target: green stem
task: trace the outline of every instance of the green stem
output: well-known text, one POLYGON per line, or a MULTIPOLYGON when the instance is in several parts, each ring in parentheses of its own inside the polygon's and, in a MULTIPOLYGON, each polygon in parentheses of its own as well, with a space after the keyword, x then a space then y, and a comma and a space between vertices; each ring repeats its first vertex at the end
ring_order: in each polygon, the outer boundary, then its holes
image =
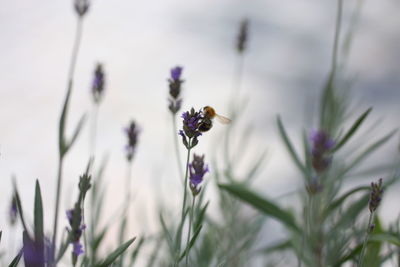
MULTIPOLYGON (((184 217, 185 209, 186 208, 187 194, 188 176, 189 164, 190 157, 190 153, 191 149, 188 149, 187 157, 186 162, 184 182, 184 195, 182 208, 181 217, 183 222, 184 217)), ((191 139, 190 138, 188 143, 190 148, 191 144, 191 139)))
POLYGON ((335 77, 337 65, 338 51, 339 43, 339 39, 340 35, 342 18, 343 8, 343 0, 338 0, 337 14, 335 31, 334 36, 334 44, 332 54, 332 66, 331 79, 333 79, 335 77))
POLYGON ((99 104, 98 103, 94 103, 92 115, 93 116, 92 121, 91 133, 89 139, 90 137, 89 143, 90 141, 90 148, 89 146, 90 152, 90 156, 93 160, 95 158, 96 148, 97 129, 97 124, 99 108, 99 104))
POLYGON ((364 258, 367 245, 371 231, 373 219, 374 213, 375 212, 371 212, 369 218, 368 226, 365 237, 362 249, 360 255, 358 267, 362 267, 363 265, 364 258))
POLYGON ((181 160, 181 155, 179 149, 177 129, 176 117, 175 114, 172 114, 172 126, 174 143, 176 156, 177 162, 178 170, 180 177, 181 181, 183 182, 184 179, 183 174, 181 171, 181 165, 182 167, 181 160))
POLYGON ((59 205, 61 192, 62 176, 63 161, 63 157, 60 155, 59 161, 57 185, 56 197, 55 208, 54 222, 53 229, 53 237, 52 241, 53 247, 53 253, 57 252, 56 251, 57 232, 58 228, 58 221, 59 205))
MULTIPOLYGON (((182 208, 181 215, 181 222, 180 224, 183 229, 184 222, 185 212, 187 197, 187 190, 188 178, 189 164, 191 148, 187 149, 187 155, 185 171, 184 184, 184 188, 182 208)), ((176 253, 174 266, 178 266, 179 259, 180 255, 180 246, 182 229, 178 229, 178 231, 181 234, 177 236, 177 253, 176 253)), ((191 145, 191 138, 189 138, 188 143, 188 147, 192 146, 191 145)))
POLYGON ((193 199, 191 209, 189 222, 189 226, 187 239, 186 248, 186 267, 188 267, 189 253, 189 246, 191 233, 191 229, 193 220, 193 216, 195 203, 195 198, 196 198, 193 194, 193 199))

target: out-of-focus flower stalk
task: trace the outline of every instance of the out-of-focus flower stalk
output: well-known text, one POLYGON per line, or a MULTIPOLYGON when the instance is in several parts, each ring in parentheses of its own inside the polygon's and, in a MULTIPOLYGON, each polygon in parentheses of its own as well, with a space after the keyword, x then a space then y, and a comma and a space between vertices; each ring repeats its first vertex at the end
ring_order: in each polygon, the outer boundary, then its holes
MULTIPOLYGON (((88 1, 83 1, 75 0, 75 9, 78 14, 77 25, 75 33, 75 38, 72 52, 69 67, 67 82, 67 95, 70 94, 73 86, 73 82, 75 70, 77 62, 80 45, 83 31, 83 25, 84 17, 89 7, 88 1)), ((59 159, 58 166, 57 183, 56 194, 55 209, 53 231, 52 244, 53 248, 52 251, 56 254, 57 233, 58 229, 58 218, 61 194, 62 180, 63 160, 65 155, 66 154, 59 150, 59 159)), ((50 266, 56 266, 54 255, 51 255, 50 266)))
POLYGON ((371 184, 371 190, 369 204, 369 210, 370 212, 368 224, 364 241, 358 264, 358 267, 362 267, 364 262, 366 248, 367 246, 370 234, 372 233, 375 227, 374 223, 373 225, 373 220, 375 212, 379 205, 381 201, 382 197, 384 191, 382 187, 382 178, 380 178, 378 182, 374 183, 373 181, 371 184))

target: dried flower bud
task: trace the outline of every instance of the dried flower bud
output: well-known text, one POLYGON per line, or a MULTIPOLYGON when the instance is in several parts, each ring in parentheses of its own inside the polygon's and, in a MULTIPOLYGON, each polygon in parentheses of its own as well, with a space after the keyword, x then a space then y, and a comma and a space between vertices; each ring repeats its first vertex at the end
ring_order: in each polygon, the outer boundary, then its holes
POLYGON ((129 125, 125 130, 128 140, 128 144, 126 146, 127 156, 127 160, 130 161, 132 160, 136 149, 138 138, 139 130, 135 122, 132 120, 129 125))
POLYGON ((248 38, 248 34, 249 22, 247 19, 243 19, 240 24, 240 28, 239 33, 237 40, 237 49, 239 53, 243 53, 245 51, 247 43, 248 38))
POLYGON ((378 207, 381 201, 384 190, 382 188, 382 179, 381 177, 377 183, 372 182, 371 185, 371 190, 369 204, 369 209, 371 213, 375 211, 378 207))
POLYGON ((194 196, 198 195, 202 189, 198 186, 202 183, 204 175, 209 171, 208 166, 204 164, 204 155, 200 156, 199 156, 195 154, 193 156, 193 160, 191 164, 189 164, 189 168, 190 174, 189 179, 190 183, 189 185, 193 195, 194 196))
POLYGON ((92 84, 92 93, 93 99, 96 104, 100 102, 102 99, 104 93, 105 83, 105 73, 104 73, 102 64, 98 63, 94 72, 94 76, 92 84))
POLYGON ((11 225, 15 225, 15 224, 17 220, 18 211, 17 208, 17 204, 15 196, 13 195, 9 209, 9 220, 11 225))
POLYGON ((87 12, 89 8, 89 0, 75 0, 74 6, 75 10, 79 17, 83 17, 87 12))

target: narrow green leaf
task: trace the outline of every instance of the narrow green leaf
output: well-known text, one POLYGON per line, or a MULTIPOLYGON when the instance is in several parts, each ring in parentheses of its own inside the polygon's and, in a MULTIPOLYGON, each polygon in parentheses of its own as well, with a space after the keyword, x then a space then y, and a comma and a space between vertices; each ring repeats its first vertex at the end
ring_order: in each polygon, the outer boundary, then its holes
POLYGON ((340 149, 355 133, 369 114, 371 112, 372 108, 369 108, 356 120, 352 126, 339 142, 337 144, 333 149, 333 151, 336 151, 340 149))
POLYGON ((179 262, 183 259, 193 246, 194 245, 196 240, 199 235, 200 232, 202 228, 202 225, 200 225, 194 233, 190 241, 188 246, 186 247, 184 251, 181 255, 179 259, 179 262))
POLYGON ((40 258, 44 258, 44 238, 43 213, 43 209, 41 192, 39 182, 40 181, 36 180, 35 194, 34 211, 34 227, 35 239, 36 249, 37 249, 36 253, 40 253, 40 258))
POLYGON ((62 111, 59 122, 59 151, 61 158, 65 153, 66 146, 65 139, 65 128, 67 116, 68 106, 70 98, 72 87, 72 82, 70 81, 67 92, 64 102, 63 106, 62 111))
POLYGON ((288 227, 296 232, 300 233, 301 231, 297 225, 292 215, 272 202, 247 189, 241 185, 235 184, 219 184, 219 187, 227 191, 240 199, 245 202, 251 205, 262 212, 266 215, 272 217, 276 219, 288 227))
POLYGON ((394 245, 398 247, 400 247, 400 239, 398 236, 391 233, 384 232, 379 234, 374 234, 370 237, 369 241, 372 242, 386 242, 394 245))
MULTIPOLYGON (((368 206, 369 194, 365 194, 365 195, 351 204, 350 205, 345 212, 340 215, 340 219, 337 224, 336 223, 335 229, 345 229, 354 223, 361 211, 365 210, 366 211, 368 210, 368 206)), ((336 233, 337 232, 333 231, 329 234, 331 235, 335 235, 336 233)))
POLYGON ((104 228, 94 239, 92 244, 91 245, 93 250, 96 251, 99 247, 105 236, 107 229, 108 228, 104 228))
POLYGON ((342 172, 339 176, 341 176, 345 174, 350 171, 350 170, 356 166, 361 162, 368 156, 377 149, 388 141, 397 131, 398 130, 394 130, 371 145, 362 153, 349 164, 342 172))
POLYGON ((17 267, 19 263, 23 253, 23 252, 22 248, 12 261, 9 265, 8 267, 17 267))
POLYGON ((358 256, 361 252, 362 248, 362 244, 357 246, 353 249, 347 254, 342 257, 343 258, 338 259, 338 260, 334 265, 334 267, 340 267, 346 262, 350 260, 358 258, 358 256))
POLYGON ((350 190, 342 195, 342 196, 333 201, 326 210, 326 215, 330 214, 332 212, 337 208, 341 206, 344 201, 349 197, 355 193, 362 191, 369 191, 371 187, 367 186, 361 186, 350 190))
MULTIPOLYGON (((123 219, 121 222, 119 236, 119 244, 122 244, 124 241, 125 232, 126 230, 127 218, 125 215, 123 219)), ((115 265, 122 267, 124 262, 124 254, 122 254, 119 258, 118 263, 115 265)))
POLYGON ((163 231, 164 234, 166 238, 168 246, 170 249, 170 251, 173 251, 174 249, 174 243, 172 237, 172 236, 169 231, 167 227, 164 219, 161 213, 161 211, 159 217, 160 221, 163 231))
POLYGON ((0 231, 0 242, 1 244, 2 235, 2 231, 0 231))
POLYGON ((208 200, 207 202, 200 211, 194 224, 194 229, 198 229, 201 224, 203 223, 205 214, 206 211, 210 202, 208 200))
POLYGON ((130 264, 132 266, 134 266, 135 263, 137 258, 140 251, 143 246, 145 240, 146 239, 142 237, 138 242, 137 246, 136 247, 133 251, 131 255, 131 259, 130 264))
POLYGON ((66 147, 66 151, 68 151, 72 146, 76 140, 86 120, 86 114, 82 115, 76 127, 73 135, 71 139, 66 147))
POLYGON ((13 179, 14 193, 17 206, 18 213, 20 216, 21 221, 24 229, 27 233, 28 231, 27 226, 25 222, 22 206, 20 198, 16 184, 15 178, 13 179))
POLYGON ((281 121, 280 116, 277 116, 277 121, 279 132, 286 146, 291 157, 301 172, 305 174, 305 169, 298 156, 286 132, 282 122, 281 121))
POLYGON ((125 252, 126 249, 135 241, 136 237, 131 239, 130 240, 123 244, 114 251, 101 263, 96 265, 96 266, 101 267, 107 267, 113 263, 121 254, 125 252))
POLYGON ((292 247, 292 243, 291 240, 285 240, 268 246, 259 250, 261 253, 268 254, 275 252, 283 251, 284 250, 288 249, 292 247))

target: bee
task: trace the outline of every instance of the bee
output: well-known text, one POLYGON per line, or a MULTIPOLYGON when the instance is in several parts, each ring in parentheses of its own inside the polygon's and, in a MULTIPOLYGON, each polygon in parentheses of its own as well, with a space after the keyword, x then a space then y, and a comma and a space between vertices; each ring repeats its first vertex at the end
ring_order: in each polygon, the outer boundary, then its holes
POLYGON ((232 121, 231 120, 227 118, 216 113, 214 108, 213 108, 209 106, 205 106, 202 110, 203 117, 198 128, 200 130, 198 131, 204 132, 209 131, 213 126, 213 119, 216 118, 220 123, 224 124, 228 124, 232 121))

